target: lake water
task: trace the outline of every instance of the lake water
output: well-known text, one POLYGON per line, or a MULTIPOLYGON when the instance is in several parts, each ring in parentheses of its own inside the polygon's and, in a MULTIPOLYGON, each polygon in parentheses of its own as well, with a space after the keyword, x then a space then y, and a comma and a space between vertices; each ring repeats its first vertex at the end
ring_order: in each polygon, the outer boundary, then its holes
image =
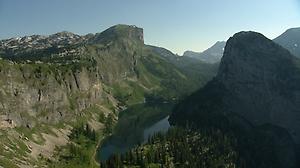
POLYGON ((144 139, 143 143, 147 143, 148 137, 150 137, 154 135, 155 133, 159 132, 166 133, 170 127, 169 120, 168 122, 169 117, 169 116, 157 122, 151 126, 145 129, 144 129, 143 133, 143 137, 144 139))
MULTIPOLYGON (((117 153, 124 153, 138 144, 139 143, 135 142, 128 141, 126 137, 120 138, 114 138, 113 136, 104 141, 103 145, 99 148, 97 156, 98 160, 103 161, 108 159, 112 154, 117 153)), ((170 127, 168 120, 169 116, 164 118, 156 122, 150 126, 146 128, 142 129, 142 131, 136 131, 132 130, 128 131, 128 136, 135 137, 140 137, 143 138, 138 141, 141 143, 146 143, 148 139, 149 136, 153 136, 155 133, 160 132, 166 132, 170 127), (140 135, 132 135, 129 133, 136 134, 142 134, 140 135)))

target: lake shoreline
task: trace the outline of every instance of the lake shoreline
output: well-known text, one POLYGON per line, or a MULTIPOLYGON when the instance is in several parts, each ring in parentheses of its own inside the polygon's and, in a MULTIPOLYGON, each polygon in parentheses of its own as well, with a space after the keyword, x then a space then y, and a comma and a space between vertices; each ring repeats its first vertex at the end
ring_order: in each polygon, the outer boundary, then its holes
POLYGON ((119 153, 124 153, 126 152, 135 146, 141 143, 144 144, 146 144, 148 140, 149 136, 153 136, 155 133, 159 132, 163 132, 165 133, 170 127, 169 123, 168 122, 169 115, 166 116, 159 120, 154 122, 153 124, 143 129, 143 130, 141 133, 141 135, 142 141, 138 143, 130 144, 123 143, 124 146, 120 145, 122 143, 114 145, 113 141, 115 140, 113 139, 108 139, 114 137, 109 136, 103 139, 102 140, 100 145, 98 146, 97 151, 95 157, 96 160, 100 162, 103 161, 107 160, 112 154, 119 153), (108 140, 106 143, 105 140, 108 140))

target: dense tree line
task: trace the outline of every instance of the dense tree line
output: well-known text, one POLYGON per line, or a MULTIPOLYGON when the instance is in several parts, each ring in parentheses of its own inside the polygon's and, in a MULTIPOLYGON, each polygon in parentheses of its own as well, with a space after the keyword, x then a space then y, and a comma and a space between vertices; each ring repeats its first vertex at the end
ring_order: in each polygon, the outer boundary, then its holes
MULTIPOLYGON (((249 133, 239 133, 231 131, 226 131, 214 128, 205 128, 197 129, 197 126, 190 125, 185 128, 180 128, 176 127, 171 129, 164 135, 159 133, 148 139, 148 143, 143 145, 138 146, 123 155, 117 154, 111 157, 106 161, 101 163, 101 168, 134 168, 159 168, 163 167, 168 168, 224 168, 229 167, 250 168, 254 167, 265 168, 278 168, 290 164, 288 163, 282 163, 275 153, 282 152, 287 152, 283 149, 280 149, 274 142, 274 137, 272 133, 272 127, 265 126, 264 131, 260 128, 256 131, 249 133), (270 135, 266 136, 263 132, 270 130, 270 135)), ((291 154, 291 160, 295 159, 292 152, 291 154)))
POLYGON ((208 131, 198 132, 180 128, 172 128, 165 135, 158 133, 148 139, 148 143, 144 145, 140 145, 124 154, 116 154, 112 156, 106 161, 101 163, 101 168, 114 168, 131 167, 150 168, 154 167, 161 168, 175 167, 176 168, 190 168, 213 167, 236 167, 238 160, 238 155, 234 148, 235 142, 232 137, 224 134, 220 131, 212 130, 208 131))
POLYGON ((69 136, 70 139, 77 139, 81 136, 83 136, 91 140, 92 141, 96 141, 96 134, 95 130, 90 127, 89 124, 84 124, 82 123, 81 125, 74 128, 73 129, 70 135, 69 136))

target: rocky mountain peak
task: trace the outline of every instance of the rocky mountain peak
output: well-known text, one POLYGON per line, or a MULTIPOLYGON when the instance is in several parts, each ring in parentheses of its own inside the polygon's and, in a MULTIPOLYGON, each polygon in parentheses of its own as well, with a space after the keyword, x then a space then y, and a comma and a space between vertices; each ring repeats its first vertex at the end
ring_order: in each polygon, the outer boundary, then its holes
POLYGON ((269 123, 280 126, 289 130, 290 134, 294 136, 295 140, 299 143, 300 124, 298 119, 300 116, 300 102, 300 88, 298 85, 300 82, 300 77, 299 70, 295 65, 298 60, 294 57, 285 49, 268 39, 260 33, 252 32, 240 32, 231 37, 227 42, 216 80, 220 81, 231 94, 231 98, 224 98, 224 101, 231 110, 246 118, 254 124, 257 125, 269 123))
POLYGON ((290 54, 290 52, 262 35, 262 34, 254 32, 241 32, 236 34, 228 40, 225 49, 220 65, 218 73, 216 77, 202 89, 201 89, 178 106, 176 111, 172 115, 176 118, 198 118, 198 121, 205 116, 216 116, 211 118, 207 117, 204 121, 209 120, 213 123, 217 116, 227 118, 223 121, 227 121, 234 120, 229 116, 238 116, 256 126, 270 124, 278 126, 288 130, 296 142, 300 144, 300 77, 299 60, 290 54))
POLYGON ((218 50, 222 50, 223 51, 226 44, 226 41, 217 41, 213 46, 206 50, 213 50, 211 49, 218 50))
POLYGON ((286 31, 278 37, 274 39, 274 43, 275 42, 279 44, 290 51, 293 55, 300 58, 300 28, 291 28, 286 31))
POLYGON ((263 36, 262 34, 254 32, 241 32, 236 34, 228 40, 226 45, 217 76, 204 87, 187 98, 176 106, 170 117, 170 122, 174 124, 183 125, 195 125, 200 128, 216 128, 225 131, 232 131, 238 139, 241 138, 240 143, 250 147, 246 151, 252 150, 253 146, 260 146, 265 149, 271 150, 275 149, 273 153, 280 162, 280 167, 296 167, 295 150, 294 142, 300 145, 300 77, 299 60, 293 56, 284 48, 263 36), (259 137, 257 140, 252 141, 252 135, 259 137), (263 140, 267 138, 266 144, 262 145, 263 140), (272 143, 274 146, 267 146, 272 143), (251 142, 247 140, 251 139, 251 142))
POLYGON ((236 34, 228 40, 216 80, 220 81, 231 94, 231 98, 224 98, 224 101, 227 106, 231 108, 231 111, 241 115, 256 125, 268 123, 280 126, 289 130, 296 138, 299 143, 299 137, 300 131, 299 122, 296 118, 300 118, 300 87, 298 86, 300 83, 300 78, 299 69, 297 68, 298 60, 294 57, 285 49, 265 37, 261 34, 253 32, 241 32, 236 34))
POLYGON ((124 25, 120 24, 113 27, 113 28, 118 34, 128 36, 126 37, 131 38, 139 40, 143 42, 144 42, 144 38, 143 29, 138 27, 134 25, 124 25))
POLYGON ((218 74, 218 78, 222 78, 223 81, 226 80, 234 82, 237 80, 241 81, 242 80, 249 81, 258 79, 248 78, 251 74, 251 77, 262 78, 258 80, 267 79, 261 74, 267 73, 271 74, 278 73, 284 69, 282 68, 289 68, 282 65, 292 64, 293 58, 289 52, 265 37, 262 34, 254 32, 241 32, 236 34, 228 40, 220 66, 218 74), (235 76, 235 80, 230 79, 235 76))
POLYGON ((300 27, 295 27, 297 28, 291 28, 285 31, 287 32, 284 33, 300 33, 300 27))
POLYGON ((114 40, 121 39, 125 39, 138 42, 144 44, 144 40, 143 29, 133 25, 126 25, 120 24, 111 27, 104 31, 100 33, 97 33, 94 38, 91 39, 90 42, 99 43, 108 43, 114 40))
POLYGON ((202 52, 186 51, 184 52, 183 56, 191 57, 194 58, 198 59, 206 63, 216 63, 220 61, 223 55, 224 48, 226 44, 226 42, 224 41, 217 41, 215 44, 206 50, 202 52))
POLYGON ((61 31, 63 32, 59 32, 51 35, 48 37, 55 40, 56 39, 61 40, 65 39, 68 40, 75 39, 79 39, 82 37, 79 35, 75 34, 71 32, 65 31, 61 31))
POLYGON ((53 47, 60 48, 70 45, 74 45, 83 43, 87 42, 92 43, 102 43, 107 44, 113 41, 117 41, 119 39, 125 39, 130 41, 134 41, 139 43, 144 44, 143 29, 132 25, 115 25, 100 33, 95 34, 90 34, 83 36, 78 35, 70 32, 64 31, 60 32, 50 35, 46 36, 40 35, 36 35, 20 37, 12 38, 8 39, 0 40, 0 52, 6 53, 10 53, 12 56, 16 53, 21 53, 30 51, 35 50, 45 49, 53 47))
POLYGON ((2 50, 7 51, 12 53, 19 52, 27 51, 29 50, 44 49, 52 47, 59 47, 57 48, 63 47, 67 45, 72 45, 81 43, 87 40, 87 36, 82 36, 69 32, 64 31, 47 36, 39 35, 35 35, 5 39, 0 41, 0 50, 2 50))

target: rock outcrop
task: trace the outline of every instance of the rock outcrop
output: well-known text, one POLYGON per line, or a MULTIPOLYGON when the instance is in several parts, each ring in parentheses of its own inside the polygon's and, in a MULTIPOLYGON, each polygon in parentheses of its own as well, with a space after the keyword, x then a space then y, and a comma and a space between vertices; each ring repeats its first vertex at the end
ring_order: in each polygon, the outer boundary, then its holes
POLYGON ((77 72, 70 71, 65 74, 58 69, 54 72, 46 68, 51 68, 51 66, 36 65, 33 67, 29 65, 13 65, 3 61, 1 64, 0 73, 1 82, 0 87, 0 96, 1 98, 0 113, 15 122, 18 126, 22 125, 32 127, 39 123, 56 123, 65 119, 72 119, 73 115, 81 115, 78 113, 94 104, 102 102, 105 98, 105 93, 102 88, 103 82, 96 78, 96 73, 89 73, 87 69, 82 69, 77 72))
MULTIPOLYGON (((232 113, 237 114, 245 118, 253 124, 258 125, 269 123, 280 126, 289 130, 297 142, 300 142, 300 81, 299 60, 294 57, 285 49, 258 33, 252 32, 241 32, 236 34, 228 40, 218 73, 214 80, 205 87, 210 89, 204 92, 209 95, 215 94, 213 98, 219 97, 220 102, 214 102, 211 100, 206 100, 212 102, 211 106, 218 106, 221 113, 232 113)), ((194 113, 201 113, 201 101, 194 105, 199 107, 198 111, 194 111, 194 113)), ((196 99, 192 102, 196 103, 196 99)), ((197 94, 199 95, 201 91, 197 94)))
POLYGON ((260 34, 252 32, 241 32, 230 38, 225 50, 221 63, 218 74, 215 80, 220 81, 230 93, 231 97, 224 98, 224 104, 229 107, 231 112, 241 115, 254 124, 259 125, 269 123, 280 126, 289 130, 297 142, 300 142, 300 73, 298 65, 300 61, 295 58, 286 50, 260 34))
POLYGON ((199 128, 213 128, 220 129, 226 132, 234 132, 241 147, 241 153, 250 151, 254 152, 249 156, 258 158, 253 164, 250 157, 247 164, 257 167, 271 166, 273 163, 268 161, 275 159, 279 159, 278 167, 295 167, 296 163, 296 148, 294 143, 300 144, 300 77, 299 60, 282 47, 258 33, 252 32, 241 32, 236 34, 228 40, 223 57, 221 61, 217 76, 204 87, 184 100, 176 106, 170 118, 170 123, 178 125, 195 125, 199 128), (263 147, 266 151, 259 151, 263 147))
POLYGON ((130 39, 140 43, 144 44, 144 40, 143 29, 141 28, 139 28, 133 25, 129 26, 120 24, 121 25, 117 25, 113 26, 106 30, 100 33, 95 34, 95 36, 94 37, 89 39, 90 42, 95 43, 105 43, 110 42, 105 40, 110 39, 117 40, 121 38, 130 39), (107 38, 102 38, 105 37, 107 38))

